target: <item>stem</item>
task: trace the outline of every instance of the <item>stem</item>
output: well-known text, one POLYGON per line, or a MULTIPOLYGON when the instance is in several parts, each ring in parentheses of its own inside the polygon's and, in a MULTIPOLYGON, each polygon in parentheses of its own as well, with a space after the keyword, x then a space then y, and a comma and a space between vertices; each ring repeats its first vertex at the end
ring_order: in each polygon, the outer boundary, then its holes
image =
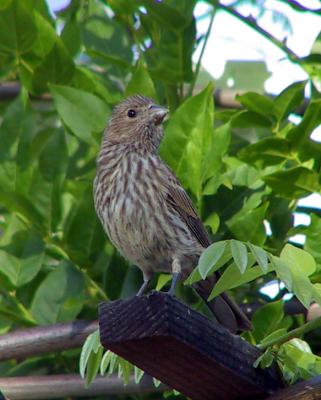
POLYGON ((214 19, 216 12, 216 8, 213 7, 213 9, 211 13, 211 16, 208 28, 205 36, 204 39, 203 45, 200 54, 199 59, 198 59, 193 79, 189 89, 188 96, 191 96, 193 92, 196 83, 200 68, 202 59, 204 54, 205 50, 209 37, 212 27, 214 19))
POLYGON ((259 26, 255 21, 253 18, 244 16, 237 11, 231 7, 223 5, 224 4, 219 3, 218 6, 222 9, 235 17, 243 22, 247 25, 252 28, 259 33, 268 40, 285 52, 288 56, 293 62, 297 62, 299 58, 293 51, 286 46, 284 42, 277 39, 264 29, 259 26))
POLYGON ((87 274, 87 272, 79 268, 79 270, 83 275, 89 286, 93 288, 99 293, 103 300, 109 300, 107 295, 101 287, 87 274))
POLYGON ((262 350, 266 350, 265 349, 274 345, 279 345, 295 337, 297 337, 317 328, 321 327, 321 317, 319 317, 309 322, 275 339, 271 339, 270 341, 266 342, 262 345, 258 345, 257 347, 262 350))
POLYGON ((11 300, 12 300, 17 308, 21 313, 21 317, 24 321, 24 322, 28 324, 28 325, 35 326, 37 325, 37 323, 33 317, 31 313, 17 298, 15 294, 16 293, 9 292, 8 295, 11 300))

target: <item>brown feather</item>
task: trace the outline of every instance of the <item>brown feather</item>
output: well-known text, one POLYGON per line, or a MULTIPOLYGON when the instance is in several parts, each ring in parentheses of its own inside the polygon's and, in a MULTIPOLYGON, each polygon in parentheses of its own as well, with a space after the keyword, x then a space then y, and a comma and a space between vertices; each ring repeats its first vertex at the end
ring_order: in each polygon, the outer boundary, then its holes
POLYGON ((172 185, 168 187, 168 195, 166 201, 177 211, 184 222, 186 223, 190 230, 201 245, 205 248, 210 245, 210 240, 207 232, 196 212, 194 208, 191 200, 185 191, 180 187, 176 185, 172 185))

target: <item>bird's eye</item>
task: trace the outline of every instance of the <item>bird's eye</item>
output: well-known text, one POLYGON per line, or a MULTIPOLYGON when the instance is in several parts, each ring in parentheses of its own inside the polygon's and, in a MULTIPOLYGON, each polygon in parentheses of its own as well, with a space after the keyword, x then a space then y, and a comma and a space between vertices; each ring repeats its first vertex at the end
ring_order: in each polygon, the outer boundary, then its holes
POLYGON ((136 117, 136 111, 132 109, 130 109, 127 114, 128 116, 128 117, 132 118, 136 117))

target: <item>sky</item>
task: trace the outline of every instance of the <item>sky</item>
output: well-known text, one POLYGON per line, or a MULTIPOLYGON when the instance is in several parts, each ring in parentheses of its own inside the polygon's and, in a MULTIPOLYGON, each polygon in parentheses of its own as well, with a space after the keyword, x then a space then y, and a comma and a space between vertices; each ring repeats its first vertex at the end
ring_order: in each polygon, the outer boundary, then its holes
MULTIPOLYGON (((307 75, 299 66, 287 60, 284 53, 277 47, 262 36, 234 17, 224 12, 218 12, 215 16, 214 22, 202 60, 202 65, 214 78, 218 78, 223 74, 225 63, 229 60, 247 60, 264 61, 271 76, 265 83, 266 93, 277 94, 293 82, 306 79, 307 75)), ((267 0, 265 4, 266 8, 282 12, 289 18, 292 28, 292 32, 285 32, 281 24, 274 23, 271 13, 267 13, 260 21, 262 27, 280 40, 286 39, 287 46, 299 56, 305 56, 309 54, 312 46, 321 29, 321 16, 316 16, 310 13, 301 13, 293 10, 290 6, 275 0, 267 0)), ((312 206, 321 208, 321 195, 314 194, 300 200, 299 205, 312 206)), ((70 2, 67 0, 47 0, 52 11, 58 10, 70 2)), ((201 18, 197 23, 197 34, 205 33, 209 23, 209 18, 201 18)), ((309 225, 310 217, 304 214, 296 214, 295 215, 295 225, 309 225)), ((204 15, 208 9, 208 4, 200 1, 195 8, 195 17, 204 15)), ((301 3, 309 7, 320 7, 320 0, 300 0, 301 3)), ((255 10, 249 6, 244 6, 238 10, 244 15, 255 15, 255 10)), ((313 132, 312 139, 321 142, 321 126, 313 132)), ((304 236, 297 235, 291 239, 300 243, 304 243, 304 236)), ((194 53, 194 62, 199 59, 200 47, 194 53)), ((267 223, 266 228, 268 233, 269 228, 267 223)))

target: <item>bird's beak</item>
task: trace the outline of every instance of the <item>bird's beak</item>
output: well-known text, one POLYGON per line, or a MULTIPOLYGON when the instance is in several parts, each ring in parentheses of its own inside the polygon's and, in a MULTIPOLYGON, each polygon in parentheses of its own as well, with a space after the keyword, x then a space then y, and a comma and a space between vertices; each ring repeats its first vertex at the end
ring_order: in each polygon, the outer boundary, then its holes
POLYGON ((167 115, 169 111, 167 108, 154 104, 153 104, 149 106, 149 110, 151 114, 153 121, 156 124, 154 125, 158 125, 162 123, 166 115, 167 115))

